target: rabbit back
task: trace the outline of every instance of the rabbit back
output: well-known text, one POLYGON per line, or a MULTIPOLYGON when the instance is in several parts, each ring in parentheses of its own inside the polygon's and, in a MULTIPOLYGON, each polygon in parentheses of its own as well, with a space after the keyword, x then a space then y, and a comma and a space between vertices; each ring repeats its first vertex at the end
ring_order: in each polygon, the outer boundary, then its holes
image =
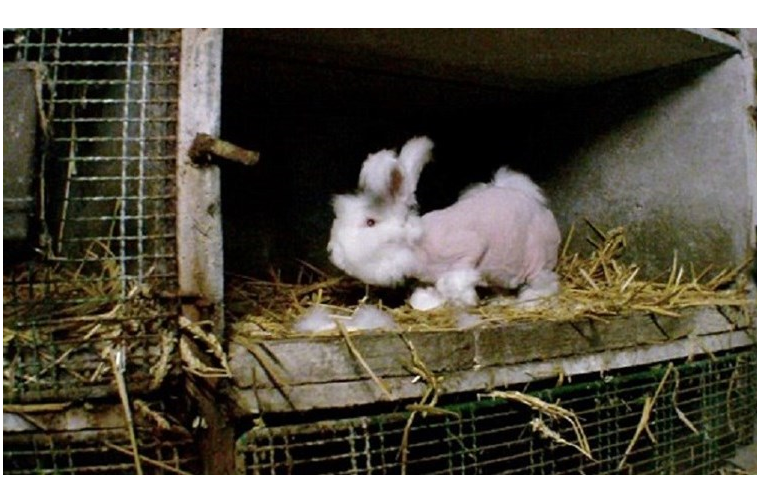
MULTIPOLYGON (((466 192, 457 203, 444 209, 428 213, 422 217, 423 236, 420 242, 420 250, 422 263, 419 278, 428 282, 434 282, 445 273, 455 269, 474 268, 481 272, 483 279, 491 283, 510 288, 518 287, 544 270, 555 268, 560 240, 560 232, 553 214, 545 205, 543 196, 535 185, 530 189, 521 187, 528 184, 509 186, 506 182, 500 185, 496 183, 474 187, 466 192)), ((521 183, 527 177, 518 174, 517 182, 521 183)))

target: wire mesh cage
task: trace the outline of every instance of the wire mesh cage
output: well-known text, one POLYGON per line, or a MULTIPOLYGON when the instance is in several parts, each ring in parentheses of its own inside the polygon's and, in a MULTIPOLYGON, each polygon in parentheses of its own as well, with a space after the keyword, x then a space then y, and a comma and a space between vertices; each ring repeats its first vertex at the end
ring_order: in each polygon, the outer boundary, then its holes
POLYGON ((159 412, 153 410, 148 403, 138 400, 135 404, 137 417, 132 440, 120 406, 116 404, 103 404, 59 409, 53 408, 46 412, 10 411, 4 412, 3 455, 3 469, 6 474, 171 474, 197 473, 199 464, 199 455, 191 433, 159 412))
POLYGON ((176 325, 177 306, 176 209, 176 139, 181 31, 177 30, 137 29, 14 29, 3 31, 4 64, 19 64, 33 72, 38 114, 38 151, 34 185, 33 244, 37 254, 6 255, 3 279, 4 313, 4 399, 20 402, 100 395, 113 389, 109 353, 116 349, 126 356, 126 377, 134 391, 154 389, 170 369, 176 325))
POLYGON ((540 474, 580 473, 605 474, 713 473, 722 468, 724 460, 732 456, 738 446, 753 443, 757 405, 757 349, 748 348, 715 355, 587 376, 555 387, 517 386, 516 395, 458 402, 408 422, 410 413, 389 413, 344 419, 316 420, 294 424, 253 428, 236 441, 237 471, 250 474, 338 473, 487 474, 527 473, 540 474), (576 417, 555 417, 553 412, 543 406, 557 406, 576 417))
MULTIPOLYGON (((38 433, 33 435, 13 436, 5 438, 4 463, 4 473, 11 474, 135 474, 136 469, 129 445, 128 437, 124 430, 90 430, 80 431, 76 434, 54 434, 38 433)), ((173 440, 153 437, 149 432, 139 431, 140 450, 143 460, 143 473, 150 474, 195 473, 199 458, 191 440, 173 440)))

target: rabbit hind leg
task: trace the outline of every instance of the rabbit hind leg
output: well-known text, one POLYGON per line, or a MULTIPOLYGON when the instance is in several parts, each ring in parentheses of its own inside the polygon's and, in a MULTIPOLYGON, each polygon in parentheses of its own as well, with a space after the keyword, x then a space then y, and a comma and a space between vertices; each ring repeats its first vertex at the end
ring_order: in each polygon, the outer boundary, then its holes
POLYGON ((559 279, 557 274, 551 270, 542 270, 532 278, 528 280, 524 286, 519 290, 518 297, 518 302, 520 306, 528 308, 537 307, 541 305, 544 300, 559 293, 559 279))

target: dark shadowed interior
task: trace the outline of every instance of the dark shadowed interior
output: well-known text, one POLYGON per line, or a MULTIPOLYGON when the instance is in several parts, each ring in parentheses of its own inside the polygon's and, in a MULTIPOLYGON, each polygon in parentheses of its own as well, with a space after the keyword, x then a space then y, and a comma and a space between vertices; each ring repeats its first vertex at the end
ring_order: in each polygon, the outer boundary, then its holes
POLYGON ((461 190, 471 182, 484 181, 503 163, 530 174, 546 191, 564 234, 575 224, 578 232, 576 249, 582 246, 586 218, 603 228, 625 225, 630 237, 631 255, 652 276, 668 267, 676 251, 680 259, 701 265, 734 263, 746 255, 749 236, 749 204, 743 148, 731 146, 734 140, 743 140, 745 123, 732 95, 740 90, 728 47, 711 43, 691 32, 614 30, 544 32, 540 30, 423 31, 314 30, 299 34, 286 30, 226 30, 224 39, 222 137, 261 153, 261 163, 251 168, 223 164, 222 185, 225 265, 227 272, 258 276, 281 270, 284 279, 297 271, 301 259, 332 273, 325 250, 332 218, 330 197, 355 188, 360 167, 367 154, 385 148, 397 148, 414 135, 428 135, 435 143, 434 158, 420 179, 418 198, 422 212, 452 204, 461 190), (725 174, 712 175, 714 167, 725 174))

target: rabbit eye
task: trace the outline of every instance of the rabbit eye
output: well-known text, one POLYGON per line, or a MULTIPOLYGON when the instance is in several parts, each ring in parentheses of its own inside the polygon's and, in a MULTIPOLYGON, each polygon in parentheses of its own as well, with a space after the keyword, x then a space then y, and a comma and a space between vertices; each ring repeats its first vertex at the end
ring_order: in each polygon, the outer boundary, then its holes
POLYGON ((368 218, 366 221, 366 225, 369 227, 373 227, 376 223, 375 219, 371 218, 368 218))

